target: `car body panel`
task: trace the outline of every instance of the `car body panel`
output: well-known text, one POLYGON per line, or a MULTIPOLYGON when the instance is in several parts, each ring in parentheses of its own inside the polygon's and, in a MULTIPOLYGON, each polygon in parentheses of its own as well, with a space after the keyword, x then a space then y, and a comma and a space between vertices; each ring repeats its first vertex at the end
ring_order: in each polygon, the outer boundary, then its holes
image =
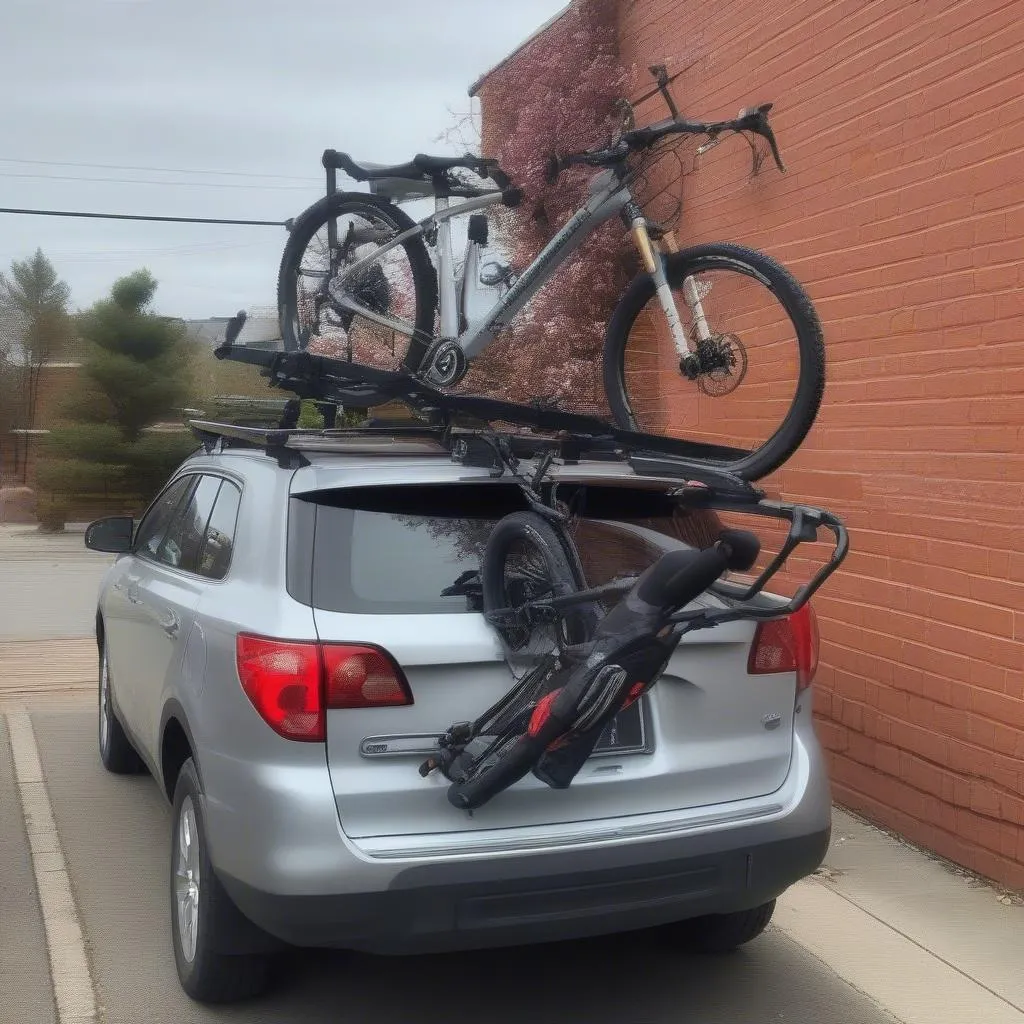
MULTIPOLYGON (((225 474, 242 488, 229 572, 219 582, 159 566, 131 553, 118 558, 104 577, 98 605, 118 711, 146 762, 160 774, 164 738, 175 721, 185 731, 202 783, 211 860, 243 910, 268 931, 290 941, 385 950, 398 945, 403 911, 390 918, 396 891, 446 910, 422 924, 425 942, 456 947, 561 937, 573 915, 590 921, 579 934, 737 908, 803 877, 829 829, 830 799, 824 759, 813 730, 810 690, 797 695, 792 675, 748 677, 744 664, 754 625, 740 621, 685 637, 664 678, 647 697, 652 752, 593 759, 568 791, 555 792, 528 778, 470 817, 446 804, 443 779, 419 779, 415 756, 376 759, 360 754, 362 740, 381 735, 435 734, 456 719, 478 713, 512 682, 497 637, 478 612, 438 615, 357 614, 315 609, 302 586, 289 589, 289 536, 304 537, 310 526, 307 503, 318 490, 491 480, 488 470, 462 466, 446 456, 309 455, 308 465, 288 464, 259 451, 238 450, 192 457, 177 472, 225 474), (236 644, 239 632, 300 641, 322 639, 379 644, 399 659, 417 698, 411 707, 328 713, 327 743, 292 742, 272 732, 250 703, 237 677, 236 644), (721 866, 716 881, 667 911, 641 899, 618 912, 604 901, 608 871, 632 892, 630 877, 646 892, 651 871, 666 878, 691 856, 721 866), (508 900, 577 869, 595 882, 565 904, 567 911, 509 925, 508 900), (790 865, 775 857, 772 879, 755 885, 753 850, 782 842, 804 851, 790 865), (337 898, 369 900, 373 928, 329 901, 337 898), (169 614, 177 618, 177 635, 168 636, 169 614)), ((637 477, 620 462, 555 467, 560 477, 665 489, 680 482, 637 477)))

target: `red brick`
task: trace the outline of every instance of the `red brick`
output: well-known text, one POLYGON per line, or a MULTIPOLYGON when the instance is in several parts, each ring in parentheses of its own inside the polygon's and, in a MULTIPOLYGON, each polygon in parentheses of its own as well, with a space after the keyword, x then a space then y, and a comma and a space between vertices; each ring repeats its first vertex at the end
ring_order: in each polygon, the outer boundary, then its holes
MULTIPOLYGON (((710 8, 693 0, 634 0, 620 11, 621 60, 636 67, 634 96, 650 92, 646 64, 674 55, 675 88, 689 111, 723 116, 760 95, 776 100, 773 116, 791 173, 783 178, 767 168, 752 182, 743 145, 719 146, 681 185, 686 200, 680 234, 691 243, 734 237, 778 256, 805 282, 822 316, 829 361, 825 404, 807 444, 774 479, 787 499, 816 501, 844 515, 852 530, 853 554, 815 599, 824 635, 816 723, 829 755, 836 791, 888 826, 1006 884, 1024 875, 1024 840, 1017 822, 1024 785, 1024 701, 1024 345, 1024 106, 1018 82, 1024 73, 1024 25, 1006 0, 941 5, 927 18, 895 0, 873 5, 804 0, 782 8, 765 36, 754 8, 737 0, 710 8)), ((715 437, 725 404, 700 403, 679 419, 700 436, 715 437)), ((747 404, 735 411, 736 423, 753 423, 768 410, 751 375, 747 404)), ((639 106, 641 124, 664 115, 656 95, 639 106)), ((811 570, 806 560, 794 560, 786 585, 811 570)))

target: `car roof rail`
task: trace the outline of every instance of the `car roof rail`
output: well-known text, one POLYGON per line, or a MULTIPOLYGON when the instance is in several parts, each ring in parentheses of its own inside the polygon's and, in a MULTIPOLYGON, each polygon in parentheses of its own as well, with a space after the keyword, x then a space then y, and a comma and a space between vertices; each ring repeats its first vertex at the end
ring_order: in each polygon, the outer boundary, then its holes
POLYGON ((249 426, 195 419, 188 422, 209 454, 235 448, 260 450, 277 459, 281 467, 297 467, 310 464, 306 455, 315 453, 359 455, 434 456, 446 454, 462 465, 489 469, 496 478, 515 468, 520 460, 572 465, 582 461, 616 463, 630 467, 635 475, 681 480, 680 493, 721 497, 742 503, 756 502, 764 497, 764 491, 706 460, 693 460, 627 448, 610 437, 565 432, 549 433, 502 431, 486 427, 431 425, 422 421, 406 420, 376 425, 313 429, 249 426))

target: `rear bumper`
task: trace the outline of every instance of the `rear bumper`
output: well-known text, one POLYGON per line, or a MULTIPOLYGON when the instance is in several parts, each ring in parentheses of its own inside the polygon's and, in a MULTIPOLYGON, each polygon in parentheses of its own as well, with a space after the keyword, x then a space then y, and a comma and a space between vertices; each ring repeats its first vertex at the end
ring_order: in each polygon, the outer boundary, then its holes
POLYGON ((577 855, 575 869, 563 860, 560 871, 542 876, 515 877, 517 864, 503 863, 506 877, 458 881, 439 865, 414 867, 398 875, 389 890, 371 893, 312 896, 282 896, 265 893, 228 876, 221 879, 243 913, 271 935, 297 945, 351 948, 375 953, 404 954, 553 941, 645 928, 702 915, 748 909, 774 898, 820 866, 829 845, 830 828, 759 845, 735 844, 742 837, 732 831, 719 836, 726 849, 694 853, 694 837, 658 844, 660 857, 636 863, 637 848, 632 863, 588 870, 589 857, 577 855))
POLYGON ((352 841, 341 829, 329 777, 323 765, 253 773, 251 765, 208 754, 203 760, 210 853, 219 877, 243 914, 270 934, 293 944, 401 953, 529 943, 630 930, 693 917, 752 908, 773 898, 820 866, 828 846, 831 823, 831 796, 825 761, 814 731, 809 698, 804 699, 796 722, 790 771, 781 788, 767 797, 672 815, 615 819, 616 835, 558 843, 555 831, 530 844, 525 834, 509 849, 507 829, 504 848, 428 850, 424 842, 399 852, 352 841))

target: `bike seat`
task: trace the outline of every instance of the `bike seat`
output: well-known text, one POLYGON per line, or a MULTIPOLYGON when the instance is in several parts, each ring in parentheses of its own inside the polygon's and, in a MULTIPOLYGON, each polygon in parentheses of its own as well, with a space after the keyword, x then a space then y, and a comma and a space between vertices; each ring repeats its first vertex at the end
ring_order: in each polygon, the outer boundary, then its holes
POLYGON ((368 181, 387 178, 399 178, 417 180, 426 180, 428 175, 413 161, 398 165, 359 164, 346 153, 328 149, 323 154, 322 163, 325 168, 335 168, 343 170, 352 178, 359 181, 368 181))
POLYGON ((481 168, 482 161, 471 156, 453 157, 442 157, 417 154, 412 161, 414 165, 429 175, 439 174, 445 171, 457 168, 465 168, 470 170, 477 171, 481 168))
POLYGON ((483 161, 472 156, 454 157, 438 157, 421 154, 416 155, 412 161, 398 165, 359 164, 347 154, 329 149, 323 153, 322 162, 324 167, 341 169, 354 179, 360 181, 369 181, 390 178, 410 179, 419 181, 428 180, 449 170, 456 168, 466 168, 479 173, 484 170, 483 161))

